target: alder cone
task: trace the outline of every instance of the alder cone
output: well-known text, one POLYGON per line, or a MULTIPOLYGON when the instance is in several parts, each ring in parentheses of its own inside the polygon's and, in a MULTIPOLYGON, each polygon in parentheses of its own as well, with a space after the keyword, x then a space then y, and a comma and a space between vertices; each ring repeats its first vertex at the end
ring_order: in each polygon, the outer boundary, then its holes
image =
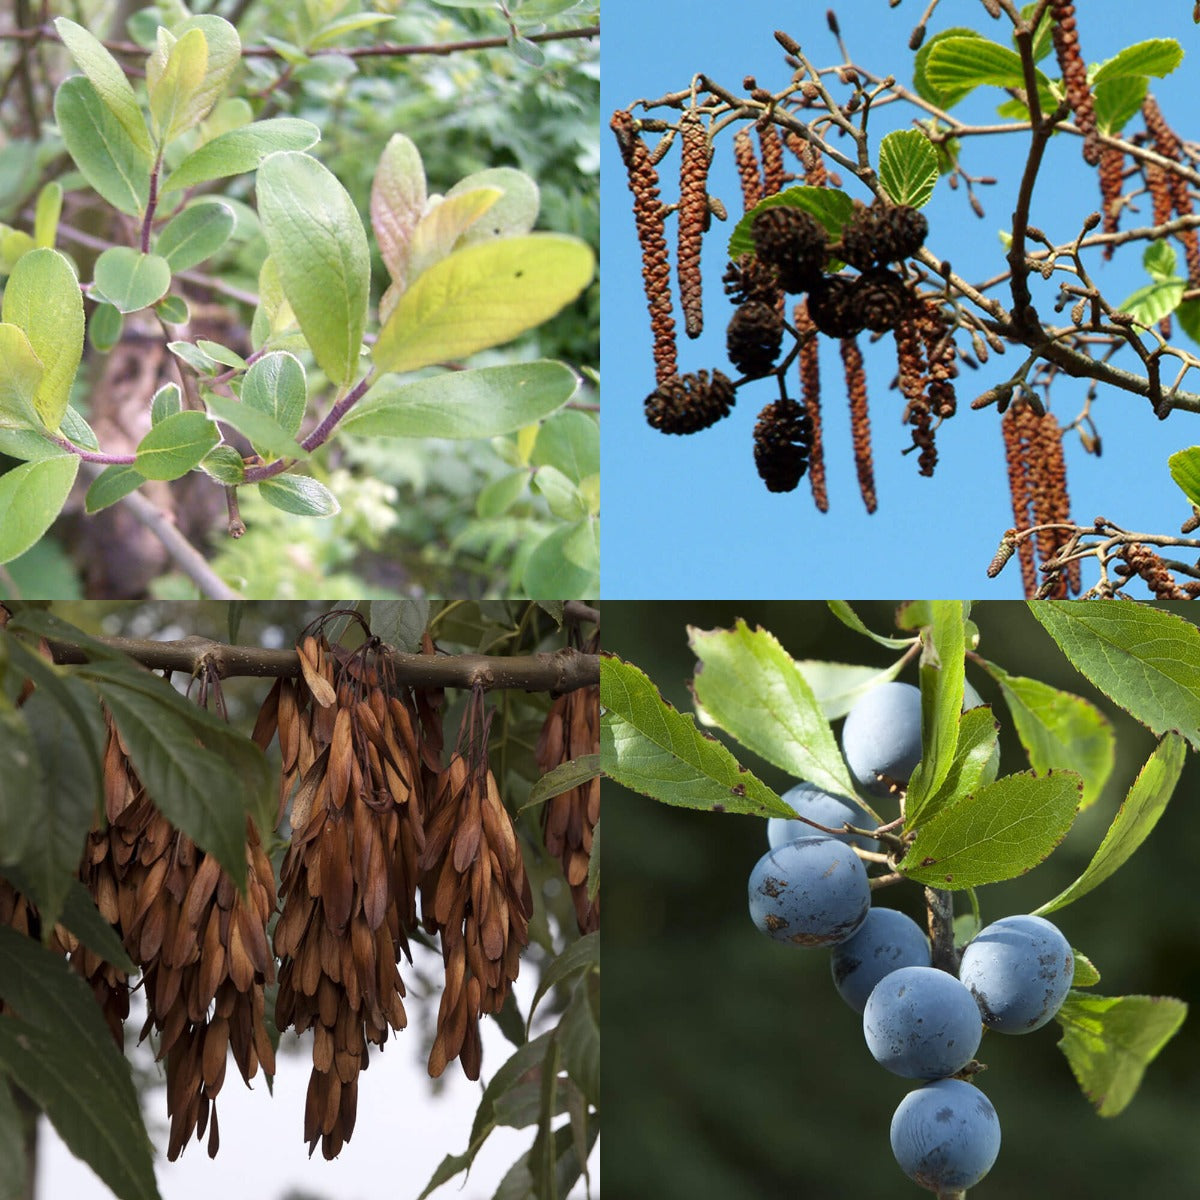
POLYGON ((644 401, 644 410, 648 424, 666 434, 683 435, 698 432, 709 427, 729 414, 736 400, 733 383, 719 370, 712 370, 711 379, 708 370, 703 370, 675 377, 662 383, 644 401))
POLYGON ((727 352, 732 365, 745 376, 756 377, 769 373, 780 353, 783 331, 782 318, 776 309, 758 301, 747 301, 736 309, 727 327, 726 340, 727 352))
POLYGON ((793 399, 782 398, 765 406, 759 415, 754 432, 754 459, 759 474, 770 492, 785 492, 795 490, 808 468, 811 425, 805 409, 793 399))

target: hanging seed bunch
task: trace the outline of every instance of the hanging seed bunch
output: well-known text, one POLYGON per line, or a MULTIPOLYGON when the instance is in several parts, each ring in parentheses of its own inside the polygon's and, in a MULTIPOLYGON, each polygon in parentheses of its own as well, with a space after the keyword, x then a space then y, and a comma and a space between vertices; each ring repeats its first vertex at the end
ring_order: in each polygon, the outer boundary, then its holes
MULTIPOLYGON (((1163 208, 1158 195, 1163 191, 1169 192, 1172 212, 1177 216, 1190 216, 1193 212, 1193 205, 1187 180, 1175 173, 1165 171, 1153 164, 1145 164, 1145 179, 1153 197, 1156 224, 1163 208)), ((1153 140, 1155 150, 1164 157, 1176 162, 1183 162, 1183 150, 1179 137, 1167 122, 1153 96, 1147 94, 1141 106, 1148 133, 1153 140)), ((1178 237, 1184 246, 1189 280, 1193 285, 1200 282, 1200 237, 1195 229, 1179 231, 1178 237)))
MULTIPOLYGON (((571 891, 580 933, 588 933, 600 929, 599 896, 589 902, 587 884, 594 830, 600 815, 600 778, 596 777, 548 799, 543 808, 543 837, 547 850, 559 860, 571 891)), ((536 764, 543 774, 579 756, 599 753, 599 689, 597 684, 562 694, 554 699, 536 744, 536 764)), ((586 653, 597 654, 599 647, 598 630, 586 647, 586 653)))
POLYGON ((274 1051, 264 1023, 264 986, 274 980, 274 961, 265 932, 274 908, 274 876, 252 819, 247 819, 248 896, 241 896, 228 872, 162 816, 135 772, 117 727, 106 713, 107 737, 102 763, 107 827, 90 832, 82 874, 102 916, 118 929, 129 954, 141 968, 148 1015, 140 1038, 155 1030, 159 1036, 158 1059, 165 1058, 170 1129, 167 1158, 177 1159, 194 1133, 199 1141, 208 1132, 207 1151, 214 1158, 220 1145, 216 1101, 223 1083, 229 1049, 247 1086, 262 1065, 266 1074, 274 1075, 274 1051))
POLYGON ((1084 135, 1083 158, 1091 165, 1096 165, 1100 158, 1100 142, 1097 134, 1094 100, 1087 76, 1087 67, 1080 48, 1075 16, 1075 5, 1067 0, 1050 0, 1050 11, 1053 23, 1051 32, 1068 102, 1073 110, 1078 127, 1084 135))
POLYGON ((741 129, 736 134, 733 140, 734 155, 742 192, 744 211, 748 211, 757 205, 763 197, 763 184, 756 152, 749 132, 745 129, 741 129))
POLYGON ((278 683, 274 717, 260 718, 258 736, 268 738, 278 728, 286 790, 295 789, 291 812, 292 837, 281 870, 282 914, 275 930, 275 948, 281 962, 275 1021, 280 1029, 313 1030, 313 1066, 306 1101, 304 1136, 311 1154, 319 1141, 326 1160, 335 1157, 352 1134, 356 1118, 358 1075, 369 1066, 368 1044, 383 1046, 390 1030, 405 1028, 404 985, 396 964, 409 953, 407 932, 415 927, 417 859, 424 845, 420 775, 421 755, 411 703, 401 699, 382 643, 369 635, 355 652, 334 651, 322 635, 307 634, 297 647, 302 677, 278 683))
POLYGON ((702 237, 710 218, 708 202, 707 181, 712 152, 707 133, 698 115, 689 109, 680 120, 682 146, 678 219, 678 240, 677 273, 687 336, 695 339, 703 330, 701 260, 702 237))
MULTIPOLYGON (((1124 151, 1104 144, 1101 149, 1098 173, 1101 193, 1102 233, 1116 233, 1119 228, 1119 219, 1122 208, 1124 175, 1124 151)), ((1110 260, 1114 252, 1114 245, 1105 245, 1103 255, 1106 260, 1110 260)))
POLYGON ((734 384, 719 369, 711 373, 703 369, 697 372, 675 377, 661 384, 645 401, 645 413, 648 424, 664 433, 675 434, 694 433, 707 428, 729 414, 736 400, 734 384))
POLYGON ((491 716, 485 709, 483 689, 476 687, 466 708, 456 747, 429 803, 425 848, 420 860, 422 913, 425 929, 440 934, 446 980, 437 1017, 437 1031, 428 1063, 429 1074, 437 1078, 456 1057, 468 1079, 478 1079, 481 1064, 480 1015, 499 1012, 518 973, 520 952, 528 942, 528 924, 532 911, 532 897, 517 836, 488 765, 487 740, 491 716))
POLYGON ((820 512, 828 512, 828 498, 823 450, 820 388, 819 349, 815 326, 808 312, 807 301, 801 301, 795 308, 793 316, 795 329, 804 338, 798 355, 802 398, 810 432, 809 443, 808 474, 815 505, 820 512))
POLYGON ((877 499, 873 471, 873 464, 866 378, 862 354, 855 338, 844 338, 840 343, 847 393, 849 399, 855 463, 860 492, 868 513, 876 511, 877 499))
POLYGON ((808 467, 811 430, 808 415, 800 404, 785 396, 767 405, 760 413, 754 431, 754 459, 759 474, 770 492, 785 492, 795 490, 808 467))

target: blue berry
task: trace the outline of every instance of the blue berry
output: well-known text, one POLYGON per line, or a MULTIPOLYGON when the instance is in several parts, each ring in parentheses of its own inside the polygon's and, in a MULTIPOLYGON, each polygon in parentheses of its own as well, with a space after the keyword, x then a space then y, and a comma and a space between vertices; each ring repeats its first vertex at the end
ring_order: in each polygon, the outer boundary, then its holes
POLYGON ((921 1186, 935 1192, 950 1192, 968 1189, 980 1182, 995 1162, 1000 1146, 1000 1127, 994 1106, 975 1085, 956 1079, 941 1079, 909 1092, 896 1109, 891 1124, 890 1137, 893 1153, 902 1170, 921 1186))
POLYGON ((842 732, 843 753, 856 784, 868 795, 885 796, 890 792, 889 779, 904 787, 921 758, 921 705, 919 689, 907 683, 887 682, 866 693, 852 707, 845 720, 842 732))
POLYGON ((894 909, 873 907, 861 927, 851 938, 835 947, 831 956, 831 968, 835 986, 842 999, 861 1015, 872 990, 888 974, 903 967, 930 965, 930 949, 928 939, 918 924, 906 915, 894 909))
MULTIPOLYGON (((874 828, 878 822, 853 799, 828 793, 812 783, 801 782, 782 794, 782 798, 798 813, 833 830, 847 823, 862 828, 874 828)), ((804 822, 779 818, 770 818, 767 823, 768 842, 772 849, 799 837, 815 835, 820 832, 804 822)), ((839 839, 866 850, 878 850, 878 844, 873 838, 851 834, 839 834, 839 839)))

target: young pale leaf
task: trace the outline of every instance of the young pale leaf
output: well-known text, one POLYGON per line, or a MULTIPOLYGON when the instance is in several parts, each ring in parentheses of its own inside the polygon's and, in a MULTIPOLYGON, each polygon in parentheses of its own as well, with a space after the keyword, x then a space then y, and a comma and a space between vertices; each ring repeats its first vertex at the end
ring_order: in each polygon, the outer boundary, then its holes
POLYGON ((599 594, 599 521, 589 516, 571 524, 559 527, 540 541, 530 552, 522 570, 522 586, 531 599, 540 602, 599 594))
POLYGON ((189 124, 198 122, 214 107, 241 58, 241 43, 236 28, 223 18, 210 14, 201 14, 189 18, 174 27, 172 31, 181 41, 194 30, 203 33, 207 50, 204 76, 189 105, 189 124))
POLYGON ((747 748, 797 778, 808 780, 835 795, 855 796, 854 786, 833 734, 816 699, 793 659, 768 630, 752 630, 740 619, 733 629, 706 631, 688 626, 689 645, 699 660, 692 685, 696 699, 716 725, 732 735, 747 748))
POLYGON ((1170 997, 1137 996, 1105 997, 1079 994, 1071 991, 1055 1018, 1065 1030, 1059 1044, 1082 1090, 1101 1116, 1116 1116, 1134 1097, 1147 1067, 1182 1025, 1187 1013, 1187 1004, 1170 997))
POLYGON ((147 479, 168 480, 179 478, 195 467, 220 440, 220 435, 214 423, 203 412, 185 411, 167 417, 148 432, 136 448, 135 469, 147 479))
POLYGON ((796 660, 796 666, 810 687, 826 719, 832 721, 846 715, 857 700, 880 684, 896 679, 906 660, 900 658, 890 667, 882 670, 872 667, 813 660, 796 660))
POLYGON ((1108 719, 1090 702, 1036 680, 1011 675, 991 662, 984 664, 989 673, 999 682, 1018 734, 1034 769, 1040 773, 1056 768, 1076 771, 1085 782, 1081 808, 1087 808, 1099 797, 1114 764, 1115 737, 1108 719))
POLYGON ((166 259, 156 254, 143 254, 131 247, 119 246, 104 251, 95 262, 93 283, 106 300, 123 313, 131 313, 151 305, 165 295, 171 283, 171 267, 166 259))
POLYGON ((601 658, 601 764, 606 775, 620 785, 672 805, 718 812, 735 812, 763 816, 794 817, 794 811, 751 772, 738 764, 726 745, 696 728, 693 717, 680 713, 664 699, 650 679, 635 666, 605 653, 601 658))
POLYGON ((1136 290, 1120 305, 1120 309, 1129 314, 1137 323, 1149 327, 1171 314, 1179 305, 1182 300, 1186 285, 1182 279, 1176 278, 1150 284, 1136 290))
POLYGON ((477 188, 436 202, 417 223, 408 246, 408 255, 405 271, 405 287, 431 266, 447 257, 461 236, 493 206, 503 193, 497 188, 477 188))
POLYGON ((921 97, 945 110, 950 109, 973 90, 975 86, 936 87, 930 82, 927 72, 928 57, 933 47, 942 41, 952 38, 983 38, 977 31, 964 27, 952 27, 935 34, 924 42, 917 52, 914 61, 914 87, 921 97))
POLYGON ((1148 79, 1144 76, 1130 76, 1111 79, 1093 88, 1094 105, 1097 123, 1100 132, 1112 135, 1119 134, 1126 124, 1140 109, 1148 89, 1148 79))
POLYGON ((1200 748, 1200 631, 1187 620, 1168 611, 1130 601, 1113 601, 1099 606, 1086 601, 1049 601, 1029 604, 1030 609, 1055 640, 1071 663, 1107 696, 1158 735, 1172 729, 1182 734, 1194 748, 1200 748))
POLYGON ((118 464, 109 466, 95 479, 89 488, 85 498, 85 509, 89 514, 97 512, 117 502, 139 488, 147 479, 131 465, 118 464))
POLYGON ((292 474, 286 474, 261 481, 258 486, 263 499, 280 510, 301 516, 328 517, 335 515, 340 511, 340 505, 335 496, 322 484, 314 478, 292 474))
POLYGON ((61 214, 63 191, 61 184, 56 181, 50 181, 39 192, 35 210, 34 233, 34 242, 36 247, 52 248, 56 239, 59 219, 61 214))
POLYGON ((555 412, 575 394, 579 380, 565 364, 545 360, 448 373, 407 383, 385 378, 373 387, 342 423, 343 431, 362 435, 390 437, 482 438, 512 432, 555 412))
POLYGON ((99 451, 99 444, 96 435, 86 421, 74 408, 68 407, 64 412, 63 418, 60 428, 61 434, 74 445, 90 451, 99 451))
POLYGON ((321 138, 318 128, 310 122, 293 118, 270 118, 220 134, 191 153, 168 175, 161 189, 162 195, 210 181, 255 170, 269 154, 279 151, 303 151, 312 147, 321 138))
POLYGON ((219 201, 206 200, 188 207, 171 219, 158 236, 155 246, 155 253, 165 259, 173 272, 189 269, 212 255, 224 245, 234 228, 235 218, 232 209, 219 201))
POLYGON ((917 637, 892 637, 875 633, 869 629, 848 603, 844 601, 828 600, 827 604, 833 614, 846 626, 868 637, 877 643, 891 649, 907 649, 917 641, 917 637))
POLYGON ((57 32, 78 66, 84 73, 99 97, 121 125, 135 146, 150 155, 151 143, 145 120, 132 87, 122 68, 103 44, 87 29, 64 17, 59 17, 54 22, 57 32))
POLYGON ((1091 987, 1100 982, 1101 977, 1099 972, 1092 962, 1076 948, 1072 947, 1074 966, 1072 984, 1073 988, 1091 987))
POLYGON ((1035 911, 1039 914, 1046 914, 1066 906, 1094 889, 1128 860, 1154 828, 1176 786, 1186 758, 1186 743, 1175 733, 1167 733, 1140 772, 1093 858, 1080 877, 1061 893, 1035 911))
POLYGON ((594 258, 590 247, 580 239, 552 234, 535 234, 465 247, 427 269, 406 291, 380 333, 373 354, 379 371, 409 371, 434 363, 460 359, 485 348, 500 345, 549 319, 581 293, 593 277, 594 258))
POLYGON ((290 457, 300 459, 307 458, 308 454, 276 420, 269 412, 232 397, 206 391, 203 396, 206 405, 213 418, 229 425, 249 439, 258 453, 264 457, 290 457))
POLYGON ((464 177, 445 194, 448 200, 477 189, 499 189, 502 194, 486 211, 487 219, 474 222, 463 231, 458 242, 464 245, 498 238, 523 235, 531 231, 536 221, 540 206, 540 196, 536 182, 522 171, 511 167, 497 167, 483 170, 464 177))
POLYGON ((1115 78, 1148 76, 1164 77, 1172 72, 1181 64, 1184 54, 1182 46, 1174 39, 1154 39, 1136 43, 1121 50, 1117 55, 1101 64, 1092 78, 1093 86, 1115 78))
POLYGON ((25 463, 0 476, 0 563, 8 562, 20 556, 40 539, 58 515, 66 501, 77 472, 79 460, 76 456, 57 453, 53 456, 25 463))
POLYGON ((251 365, 243 381, 241 396, 242 403, 267 415, 290 438, 295 438, 300 429, 307 403, 306 380, 303 366, 294 355, 280 351, 266 354, 251 365))
POLYGON ((1143 253, 1143 265, 1153 280, 1158 283, 1172 281, 1176 276, 1177 257, 1175 250, 1163 239, 1158 239, 1150 244, 1143 253))
POLYGON ((854 216, 854 203, 847 194, 835 188, 795 187, 765 198, 756 205, 740 219, 730 235, 728 251, 731 260, 735 262, 743 254, 754 254, 755 245, 752 235, 753 222, 759 213, 770 207, 787 206, 802 208, 822 222, 832 240, 839 238, 843 228, 854 216))
POLYGON ((198 29, 192 29, 177 39, 171 47, 163 69, 152 78, 148 75, 149 102, 154 131, 159 144, 164 145, 199 120, 196 98, 207 68, 208 49, 204 34, 198 29))
POLYGON ((198 337, 196 344, 198 349, 215 362, 239 371, 246 369, 246 362, 244 358, 231 348, 214 341, 198 337))
POLYGON ((68 260, 58 251, 46 248, 31 251, 18 262, 4 289, 2 312, 3 321, 21 327, 43 368, 43 373, 34 395, 34 406, 48 430, 56 431, 62 422, 83 349, 84 321, 82 298, 78 282, 68 260))
POLYGON ((414 143, 404 135, 397 133, 391 137, 381 156, 373 182, 370 203, 370 213, 373 230, 385 265, 392 279, 403 286, 406 280, 409 245, 413 232, 424 213, 427 201, 425 176, 420 154, 414 143))
MULTIPOLYGON (((948 92, 960 98, 978 86, 992 85, 1004 88, 1024 88, 1024 75, 1020 57, 1015 51, 977 35, 969 37, 957 36, 944 38, 931 45, 925 61, 926 80, 935 91, 943 95, 948 92)), ((1054 111, 1055 101, 1049 80, 1040 70, 1034 69, 1043 112, 1054 111)))
POLYGON ((135 143, 86 78, 73 75, 58 87, 55 99, 55 117, 68 152, 90 185, 102 198, 127 215, 141 217, 148 200, 152 156, 135 143))
POLYGON ((1168 462, 1172 478, 1183 491, 1192 504, 1200 506, 1200 446, 1194 446, 1174 453, 1169 457, 1168 462))
POLYGON ((906 877, 939 888, 959 890, 1015 877, 1040 864, 1060 842, 1075 818, 1083 783, 1075 773, 1057 771, 1038 777, 1029 772, 1006 776, 942 809, 921 826, 899 868, 906 877))
POLYGON ((927 137, 917 129, 893 131, 884 137, 879 147, 879 177, 881 185, 895 204, 922 208, 931 198, 939 175, 936 151, 927 137))
POLYGON ((43 375, 43 368, 23 329, 14 324, 0 323, 0 427, 14 429, 42 429, 42 419, 35 407, 34 399, 43 375))
POLYGON ((350 197, 334 175, 314 159, 300 153, 284 152, 269 156, 258 169, 257 186, 260 219, 284 292, 318 363, 333 383, 345 385, 355 378, 366 319, 370 274, 369 252, 362 223, 350 197))

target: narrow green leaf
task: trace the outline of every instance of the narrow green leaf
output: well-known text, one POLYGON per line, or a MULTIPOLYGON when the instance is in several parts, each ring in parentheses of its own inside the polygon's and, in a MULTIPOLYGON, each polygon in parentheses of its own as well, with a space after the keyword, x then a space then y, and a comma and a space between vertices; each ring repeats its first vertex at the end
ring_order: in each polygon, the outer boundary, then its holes
POLYGON ((40 539, 57 517, 66 501, 77 472, 79 459, 73 455, 56 454, 52 456, 23 464, 0 476, 0 563, 8 562, 20 556, 40 539))
POLYGON ((562 363, 543 360, 448 373, 409 382, 383 378, 341 423, 344 432, 377 437, 405 437, 482 438, 515 431, 553 413, 574 396, 580 384, 576 375, 562 363))
POLYGON ((42 803, 39 764, 36 746, 25 713, 14 709, 0 710, 0 869, 8 867, 22 859, 38 828, 42 803))
POLYGON ((196 374, 202 376, 216 374, 215 367, 219 364, 196 345, 186 341, 173 341, 167 343, 167 348, 196 374))
POLYGON ((83 417, 73 408, 69 406, 64 412, 60 430, 61 434, 73 444, 87 450, 99 451, 99 443, 94 432, 83 417))
POLYGON ((473 222, 460 236, 460 244, 465 244, 527 234, 533 229, 540 207, 540 196, 537 184, 529 175, 513 167, 495 167, 472 173, 459 181, 446 194, 447 199, 478 189, 499 189, 501 196, 485 210, 486 219, 473 222))
POLYGON ((409 247, 413 232, 425 211, 427 201, 426 182, 421 156, 414 143, 402 133, 392 135, 381 156, 373 182, 370 201, 370 213, 373 231, 385 265, 392 278, 402 287, 406 284, 409 247))
POLYGON ((798 207, 814 216, 824 225, 831 239, 839 239, 843 227, 854 217, 854 203, 847 194, 837 189, 820 187, 794 187, 765 198, 743 215, 731 233, 728 248, 729 257, 734 261, 743 254, 755 253, 755 245, 752 235, 753 222, 759 213, 769 207, 782 206, 798 207))
POLYGON ((189 269, 208 258, 224 245, 234 228, 235 218, 232 209, 219 201, 206 200, 190 206, 175 216, 160 233, 155 245, 155 253, 165 259, 173 272, 189 269))
POLYGON ((1081 809, 1089 807, 1100 795, 1113 767, 1115 751, 1115 737, 1108 719, 1090 702, 1037 680, 1010 675, 995 664, 985 661, 985 669, 999 682, 1019 737, 1029 757, 1030 765, 1040 774, 1056 767, 1075 771, 1083 778, 1084 788, 1081 809))
POLYGON ((235 398, 205 390, 203 399, 211 416, 216 420, 226 423, 249 439, 257 452, 265 458, 290 457, 299 459, 308 458, 308 452, 286 431, 281 427, 271 414, 235 398))
POLYGON ((358 12, 335 18, 321 26, 312 37, 307 40, 307 48, 311 50, 328 44, 349 33, 393 21, 395 17, 394 13, 382 12, 358 12))
POLYGON ((921 826, 899 869, 907 877, 938 888, 957 890, 1013 878, 1040 864, 1062 840, 1077 811, 1083 783, 1073 772, 1056 771, 1037 778, 1030 772, 1006 776, 940 810, 921 826))
POLYGON ((429 268, 407 289, 381 331, 372 355, 379 371, 409 371, 434 363, 457 360, 488 347, 500 345, 551 318, 583 291, 593 277, 594 259, 590 246, 578 238, 543 233, 466 246, 429 268))
POLYGON ((35 397, 43 375, 42 365, 23 329, 14 324, 0 323, 0 428, 41 430, 43 422, 35 406, 35 397))
POLYGON ((958 739, 950 768, 937 790, 924 805, 922 811, 927 820, 949 805, 994 781, 993 757, 996 753, 998 726, 988 706, 978 706, 961 715, 958 739))
POLYGON ((203 32, 192 28, 174 42, 161 72, 151 75, 148 71, 148 89, 153 129, 160 144, 165 144, 201 119, 196 98, 207 68, 208 48, 203 32))
POLYGON ((539 602, 595 595, 599 593, 599 520, 590 516, 555 530, 544 538, 531 550, 523 568, 522 583, 530 598, 539 602))
POLYGON ((111 465, 98 475, 89 488, 85 500, 85 509, 89 514, 97 512, 116 503, 140 487, 147 479, 131 465, 111 465))
POLYGON ((598 1005, 593 1006, 593 990, 598 990, 599 983, 598 976, 586 973, 577 983, 560 1023, 558 1041, 561 1046, 563 1062, 569 1077, 592 1104, 598 1107, 600 1103, 600 1037, 598 1005))
POLYGON ((136 974, 138 969, 126 951, 116 930, 102 916, 88 891, 78 879, 72 878, 69 882, 61 918, 62 924, 82 942, 102 959, 131 975, 136 974))
POLYGON ((301 516, 328 517, 335 515, 340 511, 340 505, 335 496, 322 484, 314 478, 290 473, 261 481, 258 486, 263 499, 278 509, 301 516))
POLYGON ((846 601, 828 600, 827 604, 833 614, 846 626, 868 637, 877 643, 891 649, 907 649, 917 641, 918 637, 893 637, 877 634, 870 630, 846 601))
POLYGON ((286 152, 270 155, 258 169, 257 186, 260 218, 284 291, 318 363, 333 383, 345 385, 356 376, 366 317, 370 275, 369 252, 361 220, 348 193, 331 173, 314 159, 300 153, 286 152))
POLYGON ((151 143, 145 119, 130 83, 119 63, 99 40, 87 29, 64 17, 59 17, 54 22, 56 30, 76 63, 90 82, 96 93, 123 128, 133 143, 149 156, 151 152, 151 143))
POLYGON ((1044 915, 1066 906, 1096 888, 1129 859, 1153 829, 1172 795, 1183 768, 1186 756, 1186 743, 1176 734, 1168 733, 1163 738, 1135 780, 1093 858, 1080 877, 1058 895, 1035 911, 1044 915))
POLYGON ((208 339, 198 338, 196 344, 197 348, 213 361, 222 365, 239 371, 246 369, 246 360, 233 349, 222 344, 208 339))
POLYGON ((63 190, 61 184, 56 181, 51 181, 42 187, 39 193, 35 209, 34 236, 35 245, 40 248, 53 248, 56 239, 58 224, 61 213, 63 190))
POLYGON ((540 804, 553 797, 568 791, 597 777, 601 772, 599 754, 582 754, 558 765, 539 778, 530 789, 529 798, 521 807, 520 811, 540 804))
POLYGON ((973 90, 975 86, 946 86, 936 87, 930 82, 927 72, 928 57, 933 47, 942 41, 952 38, 983 38, 977 31, 964 27, 952 27, 935 34, 926 40, 918 50, 914 59, 914 87, 921 97, 945 110, 950 109, 973 90))
POLYGON ((1146 996, 1101 997, 1071 992, 1056 1017, 1065 1030, 1059 1044, 1082 1090, 1101 1116, 1113 1117, 1122 1111, 1134 1097, 1147 1067, 1180 1028, 1187 1014, 1187 1004, 1174 998, 1146 996))
POLYGON ((527 1019, 527 1028, 531 1027, 534 1013, 540 1001, 552 988, 576 975, 592 970, 599 971, 601 948, 599 932, 584 935, 570 944, 547 965, 541 976, 531 1004, 527 1019))
POLYGON ((668 804, 719 812, 736 812, 764 816, 793 817, 794 811, 747 769, 739 765, 727 747, 695 726, 694 718, 680 713, 664 700, 648 677, 637 667, 606 654, 601 657, 601 762, 606 775, 621 785, 668 804))
POLYGON ((89 184, 102 198, 127 215, 141 217, 147 204, 152 161, 150 153, 135 144, 119 121, 107 107, 86 78, 74 76, 64 81, 58 88, 55 99, 55 118, 69 153, 89 184))
POLYGON ((1194 446, 1174 453, 1169 457, 1168 462, 1172 478, 1183 491, 1191 503, 1200 506, 1200 446, 1194 446))
POLYGON ((294 355, 281 351, 265 354, 250 366, 243 381, 241 396, 243 404, 264 413, 291 438, 295 438, 300 429, 307 404, 306 378, 303 366, 294 355))
POLYGON ((936 150, 924 133, 917 129, 895 130, 884 137, 879 147, 879 177, 881 185, 895 204, 922 208, 931 198, 939 175, 936 150))
POLYGON ((750 750, 797 778, 806 779, 836 795, 855 796, 855 789, 835 739, 813 693, 795 663, 772 634, 762 629, 752 630, 740 619, 733 629, 705 631, 688 626, 689 645, 699 660, 693 683, 694 696, 711 719, 750 750))
POLYGON ((1101 64, 1092 78, 1093 86, 1114 78, 1151 75, 1162 78, 1172 72, 1181 64, 1184 54, 1183 48, 1177 40, 1168 38, 1143 41, 1126 47, 1115 56, 1101 64))
POLYGON ((1150 284, 1138 289, 1126 298, 1119 307, 1137 322, 1148 327, 1155 324, 1173 312, 1181 303, 1186 286, 1185 281, 1177 278, 1150 284))
POLYGON ((256 170, 269 154, 279 151, 305 151, 321 139, 319 129, 310 122, 294 118, 270 118, 223 133, 202 145, 185 158, 165 179, 160 194, 164 195, 203 183, 256 170))
POLYGON ((14 1101, 11 1089, 6 1079, 0 1075, 0 1200, 23 1200, 33 1192, 28 1180, 24 1130, 25 1120, 14 1101))
POLYGON ((89 324, 89 335, 92 346, 100 353, 108 353, 120 340, 122 331, 124 316, 115 306, 107 302, 100 302, 93 312, 89 324))
POLYGON ((203 412, 185 411, 166 418, 147 433, 137 447, 134 466, 139 473, 148 479, 169 480, 179 478, 195 467, 220 440, 220 435, 214 423, 203 412))
POLYGON ((593 830, 592 852, 589 861, 587 884, 587 895, 590 902, 594 902, 600 887, 600 835, 601 822, 598 820, 593 830))
POLYGON ((1200 632, 1192 623, 1168 611, 1129 601, 1114 601, 1100 605, 1076 601, 1049 601, 1030 604, 1030 609, 1055 640, 1073 665, 1107 696, 1158 735, 1172 729, 1182 734, 1194 748, 1200 748, 1200 632))
POLYGON ((82 297, 78 281, 66 257, 56 250, 45 248, 31 251, 19 260, 6 285, 3 298, 3 321, 22 328, 43 368, 42 378, 34 394, 34 406, 49 430, 56 431, 61 424, 83 350, 84 320, 82 297))
MULTIPOLYGON (((585 1167, 577 1155, 574 1130, 567 1123, 553 1132, 554 1173, 551 1196, 566 1196, 577 1182, 585 1167)), ((521 1156, 505 1175, 492 1200, 541 1200, 541 1194, 536 1192, 533 1163, 535 1146, 521 1156)), ((589 1154, 598 1134, 598 1122, 592 1122, 588 1130, 584 1148, 584 1159, 589 1154)))
POLYGON ((557 1089, 560 1057, 562 1049, 559 1037, 548 1042, 541 1068, 540 1108, 536 1135, 529 1157, 531 1180, 531 1196, 538 1200, 557 1200, 554 1173, 556 1157, 552 1124, 556 1111, 557 1089))

